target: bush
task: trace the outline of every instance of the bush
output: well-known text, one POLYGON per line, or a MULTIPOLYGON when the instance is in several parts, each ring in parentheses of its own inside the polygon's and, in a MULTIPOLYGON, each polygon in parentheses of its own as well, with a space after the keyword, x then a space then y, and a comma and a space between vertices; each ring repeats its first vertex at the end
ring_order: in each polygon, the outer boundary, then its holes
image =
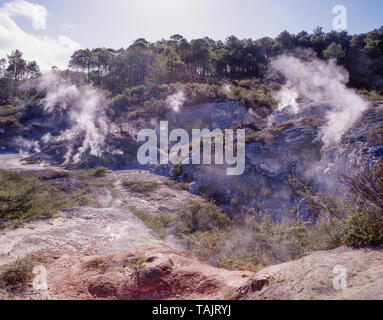
POLYGON ((160 185, 158 182, 150 181, 146 181, 136 180, 134 181, 128 180, 123 182, 123 186, 127 188, 130 192, 137 193, 141 193, 145 195, 147 195, 152 192, 156 190, 160 185))
POLYGON ((201 232, 210 231, 214 229, 214 228, 223 229, 230 225, 230 219, 224 213, 219 210, 213 201, 207 204, 202 203, 197 201, 189 201, 185 209, 178 212, 175 230, 177 234, 182 236, 186 235, 190 235, 197 232, 201 232))
POLYGON ((103 167, 100 167, 96 168, 93 175, 95 176, 93 177, 100 178, 105 177, 109 171, 107 168, 103 167))
POLYGON ((203 232, 197 232, 187 237, 187 244, 189 248, 193 253, 217 267, 222 267, 231 270, 245 270, 258 271, 267 266, 284 262, 298 258, 307 251, 316 250, 323 250, 334 249, 340 245, 339 221, 331 220, 327 222, 322 222, 316 225, 311 225, 295 220, 288 223, 273 223, 271 216, 265 216, 262 221, 258 222, 251 218, 242 222, 233 223, 227 228, 223 229, 213 228, 212 230, 203 232))
POLYGON ((358 211, 349 215, 345 222, 343 230, 343 239, 346 244, 355 247, 366 245, 374 245, 378 246, 383 245, 383 215, 375 211, 361 210, 363 211, 358 211))
POLYGON ((33 268, 33 264, 31 260, 27 258, 19 259, 14 263, 10 265, 4 270, 0 276, 0 281, 6 286, 24 285, 31 277, 33 268))
POLYGON ((14 220, 14 219, 27 220, 50 216, 60 208, 63 203, 58 200, 51 200, 55 198, 44 189, 44 185, 36 175, 29 174, 23 174, 15 172, 8 172, 0 169, 0 179, 1 183, 0 188, 0 218, 14 220))

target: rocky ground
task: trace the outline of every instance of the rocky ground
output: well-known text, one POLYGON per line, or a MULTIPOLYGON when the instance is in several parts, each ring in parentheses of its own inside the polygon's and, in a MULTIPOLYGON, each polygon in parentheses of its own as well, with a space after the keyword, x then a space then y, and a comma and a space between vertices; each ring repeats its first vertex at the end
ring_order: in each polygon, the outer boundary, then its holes
MULTIPOLYGON (((110 174, 109 179, 115 183, 118 201, 111 201, 109 207, 99 209, 83 207, 65 209, 54 218, 31 222, 18 229, 5 229, 0 232, 0 267, 11 264, 17 259, 28 257, 33 263, 46 269, 47 290, 34 288, 32 278, 23 286, 1 286, 0 299, 77 299, 81 300, 96 299, 247 299, 383 299, 383 285, 382 278, 383 250, 371 248, 357 250, 345 247, 330 251, 313 252, 296 261, 270 267, 258 272, 229 271, 212 267, 185 251, 171 237, 163 241, 127 208, 135 207, 155 215, 164 210, 177 211, 190 198, 199 199, 186 191, 176 190, 163 185, 149 196, 132 193, 121 186, 122 181, 140 179, 160 183, 168 179, 147 172, 133 171, 117 171, 110 174), (336 276, 333 272, 335 266, 340 266, 347 271, 347 287, 343 290, 334 290, 333 281, 336 276)), ((8 161, 3 161, 2 166, 24 168, 8 157, 8 161)))
POLYGON ((0 298, 5 299, 143 299, 247 299, 251 300, 326 299, 383 299, 382 249, 367 248, 358 250, 344 247, 331 251, 316 252, 305 256, 298 260, 267 268, 257 273, 225 270, 209 266, 189 253, 171 248, 170 244, 161 241, 136 218, 129 211, 113 209, 72 208, 64 211, 57 218, 47 221, 40 221, 29 224, 22 229, 5 231, 1 236, 0 261, 1 265, 13 262, 18 257, 28 256, 37 264, 46 267, 48 290, 35 290, 30 282, 24 287, 8 287, 0 289, 0 298), (336 276, 333 272, 335 266, 340 266, 346 270, 346 289, 334 290, 333 281, 336 276))
MULTIPOLYGON (((275 114, 273 127, 246 113, 239 104, 225 103, 195 107, 204 117, 194 119, 186 111, 184 115, 188 125, 223 129, 229 126, 245 127, 250 136, 247 146, 246 172, 243 176, 229 179, 219 169, 210 167, 150 168, 153 173, 141 170, 126 170, 114 171, 108 175, 109 182, 113 183, 116 194, 105 195, 103 208, 76 207, 62 210, 55 218, 31 222, 18 229, 5 229, 0 231, 0 267, 5 267, 20 258, 30 258, 34 264, 43 266, 47 271, 48 290, 36 290, 32 285, 32 279, 24 286, 1 286, 0 298, 9 299, 264 299, 383 299, 382 265, 383 261, 383 250, 374 248, 354 249, 344 247, 331 251, 312 252, 298 260, 267 268, 257 273, 218 269, 208 265, 184 250, 181 244, 171 237, 165 237, 163 241, 134 214, 134 210, 142 211, 154 216, 163 212, 171 213, 183 208, 189 199, 204 201, 199 195, 209 192, 223 208, 229 209, 234 198, 238 206, 257 207, 260 201, 275 218, 281 218, 283 211, 294 204, 296 197, 287 180, 290 175, 307 176, 307 172, 313 169, 313 165, 321 170, 323 177, 336 175, 338 168, 351 169, 362 165, 367 167, 382 156, 382 103, 374 104, 355 127, 346 134, 337 148, 324 150, 316 138, 319 127, 324 124, 321 115, 325 104, 308 106, 307 113, 292 119, 275 114), (129 192, 122 184, 124 180, 139 180, 158 183, 159 187, 149 195, 129 192), (336 276, 333 272, 336 265, 347 271, 347 286, 341 290, 334 289, 333 281, 336 276), (192 193, 165 183, 169 175, 186 184, 192 193), (212 108, 219 110, 213 118, 212 108), (227 117, 233 110, 235 117, 227 117)), ((52 166, 37 163, 23 166, 20 155, 8 155, 0 156, 0 168, 22 170, 60 170, 52 166)), ((183 121, 180 116, 169 121, 175 124, 183 121)), ((49 154, 42 152, 42 159, 49 159, 49 154)), ((123 133, 119 131, 119 140, 123 139, 123 133)))

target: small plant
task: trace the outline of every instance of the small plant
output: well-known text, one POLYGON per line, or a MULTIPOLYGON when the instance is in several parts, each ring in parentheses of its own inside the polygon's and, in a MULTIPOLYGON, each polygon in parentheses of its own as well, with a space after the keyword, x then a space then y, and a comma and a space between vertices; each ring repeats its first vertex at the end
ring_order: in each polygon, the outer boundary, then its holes
POLYGON ((105 177, 109 172, 109 171, 107 168, 103 167, 99 167, 97 168, 96 168, 93 175, 95 176, 93 177, 100 178, 105 177))
POLYGON ((149 195, 149 194, 157 189, 160 185, 158 182, 150 181, 146 181, 136 180, 134 181, 128 180, 123 182, 123 186, 127 188, 130 192, 136 193, 140 193, 145 195, 149 195))
POLYGON ((133 270, 133 272, 131 276, 131 279, 135 278, 137 285, 139 284, 141 272, 147 259, 144 257, 140 256, 140 257, 134 259, 130 259, 125 262, 124 263, 124 267, 128 267, 128 268, 133 270))
POLYGON ((25 285, 32 275, 33 265, 32 261, 28 258, 23 259, 19 259, 15 262, 7 267, 0 276, 1 282, 6 286, 25 285))

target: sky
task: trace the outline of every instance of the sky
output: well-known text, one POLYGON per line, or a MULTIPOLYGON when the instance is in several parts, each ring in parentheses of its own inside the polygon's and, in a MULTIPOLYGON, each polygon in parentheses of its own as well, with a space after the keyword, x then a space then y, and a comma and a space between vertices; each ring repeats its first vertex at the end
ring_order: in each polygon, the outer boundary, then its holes
POLYGON ((379 0, 28 0, 0 0, 0 58, 17 48, 23 51, 25 58, 37 61, 43 70, 47 70, 54 65, 64 69, 72 52, 80 48, 110 47, 115 48, 127 47, 135 40, 142 37, 150 41, 167 39, 174 34, 180 34, 189 39, 207 36, 216 40, 223 40, 232 35, 242 38, 251 38, 256 39, 266 36, 274 37, 284 30, 295 33, 305 30, 311 33, 316 26, 321 26, 326 31, 332 31, 334 18, 333 9, 336 5, 343 5, 347 10, 347 31, 352 34, 370 31, 383 25, 383 1, 379 0))

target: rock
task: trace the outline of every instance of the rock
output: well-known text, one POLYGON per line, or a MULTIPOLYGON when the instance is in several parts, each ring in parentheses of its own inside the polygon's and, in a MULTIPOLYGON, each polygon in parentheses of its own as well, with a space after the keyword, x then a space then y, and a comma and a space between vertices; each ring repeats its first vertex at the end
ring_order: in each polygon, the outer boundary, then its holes
POLYGON ((193 183, 189 184, 188 191, 193 194, 197 194, 198 190, 198 186, 196 182, 191 182, 193 183))
POLYGON ((145 262, 141 271, 140 270, 139 283, 140 286, 151 286, 158 285, 163 277, 171 273, 173 268, 174 263, 171 259, 167 257, 162 254, 157 254, 157 255, 149 257, 145 262))
POLYGON ((309 254, 298 260, 282 264, 269 267, 257 273, 256 279, 269 279, 268 284, 264 286, 259 290, 251 292, 244 297, 245 299, 278 300, 377 300, 383 300, 383 270, 381 267, 383 264, 383 248, 368 247, 360 249, 355 249, 347 247, 342 247, 337 249, 329 251, 320 251, 309 254), (340 286, 343 280, 344 287, 340 286))

